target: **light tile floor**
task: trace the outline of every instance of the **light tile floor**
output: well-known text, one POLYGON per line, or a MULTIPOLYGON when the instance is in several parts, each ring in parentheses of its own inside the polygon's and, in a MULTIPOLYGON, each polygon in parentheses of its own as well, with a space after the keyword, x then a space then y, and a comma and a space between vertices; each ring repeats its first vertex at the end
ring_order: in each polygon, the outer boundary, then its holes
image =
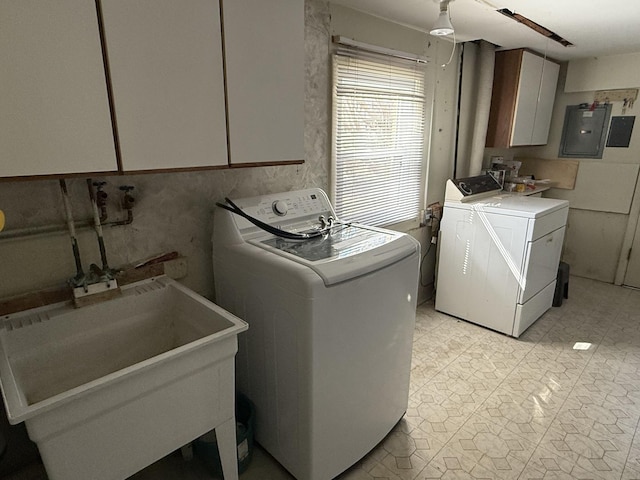
MULTIPOLYGON (((409 408, 405 416, 387 437, 365 458, 338 478, 344 480, 508 479, 592 479, 597 480, 640 479, 640 434, 636 435, 640 417, 640 292, 572 276, 569 297, 560 308, 552 308, 517 340, 437 312, 431 303, 420 306, 417 313, 409 408), (591 342, 589 350, 573 350, 575 342, 591 342)), ((173 479, 196 480, 212 478, 197 461, 185 462, 175 453, 134 476, 130 480, 173 479)), ((252 462, 241 480, 289 480, 293 478, 262 450, 257 448, 252 462)))

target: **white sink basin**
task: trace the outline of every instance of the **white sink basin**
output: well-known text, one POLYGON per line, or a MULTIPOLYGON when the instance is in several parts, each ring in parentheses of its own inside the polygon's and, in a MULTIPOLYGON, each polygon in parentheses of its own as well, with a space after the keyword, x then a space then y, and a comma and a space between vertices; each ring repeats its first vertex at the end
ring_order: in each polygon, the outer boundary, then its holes
POLYGON ((246 323, 167 277, 161 277, 124 287, 122 297, 79 309, 66 304, 57 304, 3 317, 4 329, 0 330, 0 382, 9 420, 13 424, 25 421, 30 437, 37 443, 50 480, 122 480, 213 428, 222 437, 221 455, 226 478, 236 478, 234 398, 234 357, 237 350, 237 334, 247 329, 246 323))

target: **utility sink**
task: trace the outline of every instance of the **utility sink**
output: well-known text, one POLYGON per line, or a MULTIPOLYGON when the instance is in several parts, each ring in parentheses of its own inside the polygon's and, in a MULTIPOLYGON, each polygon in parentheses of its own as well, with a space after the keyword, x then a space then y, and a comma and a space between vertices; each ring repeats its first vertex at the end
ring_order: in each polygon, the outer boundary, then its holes
POLYGON ((124 479, 205 433, 215 428, 226 480, 237 480, 235 429, 234 357, 237 351, 237 334, 247 329, 246 323, 166 276, 122 287, 122 297, 78 309, 67 303, 48 306, 2 317, 0 335, 0 382, 9 420, 13 424, 25 421, 29 436, 38 446, 50 480, 119 480, 124 479))

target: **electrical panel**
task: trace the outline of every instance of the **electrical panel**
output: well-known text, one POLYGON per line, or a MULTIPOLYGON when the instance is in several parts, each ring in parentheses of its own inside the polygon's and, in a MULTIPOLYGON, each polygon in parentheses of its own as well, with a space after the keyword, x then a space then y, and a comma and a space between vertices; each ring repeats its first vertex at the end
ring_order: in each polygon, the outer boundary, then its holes
POLYGON ((607 128, 611 112, 611 104, 595 106, 586 104, 579 105, 569 105, 566 109, 563 131, 560 146, 559 157, 580 158, 602 158, 607 136, 607 128))

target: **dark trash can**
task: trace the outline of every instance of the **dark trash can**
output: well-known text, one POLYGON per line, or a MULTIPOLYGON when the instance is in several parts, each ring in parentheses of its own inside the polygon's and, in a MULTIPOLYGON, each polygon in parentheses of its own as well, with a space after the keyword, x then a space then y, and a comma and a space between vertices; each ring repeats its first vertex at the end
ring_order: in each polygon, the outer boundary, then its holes
MULTIPOLYGON (((235 416, 236 414, 236 435, 238 466, 238 473, 240 474, 244 472, 250 464, 253 453, 253 448, 255 424, 255 407, 251 401, 245 396, 238 392, 236 395, 235 416)), ((200 437, 193 442, 194 454, 200 458, 206 466, 214 475, 222 475, 222 468, 214 429, 206 434, 200 437)))
POLYGON ((563 299, 568 299, 569 280, 570 268, 569 264, 564 262, 560 262, 558 270, 555 291, 552 305, 555 307, 559 307, 562 305, 563 299))

